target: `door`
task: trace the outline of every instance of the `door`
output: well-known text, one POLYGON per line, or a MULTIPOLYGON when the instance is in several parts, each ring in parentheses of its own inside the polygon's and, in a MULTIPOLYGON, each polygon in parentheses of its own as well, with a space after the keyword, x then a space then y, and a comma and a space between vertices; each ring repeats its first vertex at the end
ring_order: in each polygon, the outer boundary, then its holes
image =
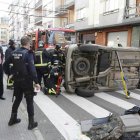
POLYGON ((123 31, 121 32, 112 32, 108 33, 107 44, 107 46, 112 47, 127 47, 127 43, 128 31, 123 31))

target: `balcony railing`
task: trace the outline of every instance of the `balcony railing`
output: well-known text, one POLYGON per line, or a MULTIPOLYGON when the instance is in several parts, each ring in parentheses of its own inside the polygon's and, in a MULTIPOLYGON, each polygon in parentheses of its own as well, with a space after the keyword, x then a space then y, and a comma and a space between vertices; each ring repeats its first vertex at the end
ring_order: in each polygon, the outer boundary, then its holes
POLYGON ((68 13, 68 10, 67 10, 65 5, 62 5, 55 8, 55 12, 56 10, 55 15, 60 16, 68 13))
POLYGON ((35 5, 35 9, 37 9, 42 6, 42 0, 39 0, 35 5))
POLYGON ((133 18, 140 17, 140 6, 127 6, 125 9, 124 19, 133 18))
POLYGON ((42 17, 36 17, 35 19, 35 23, 43 22, 42 21, 42 17))
POLYGON ((75 0, 66 0, 65 2, 65 6, 68 10, 69 9, 73 8, 75 4, 75 0))

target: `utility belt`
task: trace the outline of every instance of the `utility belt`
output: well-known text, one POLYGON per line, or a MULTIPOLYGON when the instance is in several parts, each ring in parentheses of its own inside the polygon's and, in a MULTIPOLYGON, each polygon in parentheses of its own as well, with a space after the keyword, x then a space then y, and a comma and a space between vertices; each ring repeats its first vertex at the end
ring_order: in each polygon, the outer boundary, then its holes
POLYGON ((31 79, 28 75, 14 75, 14 81, 19 82, 20 82, 31 79))

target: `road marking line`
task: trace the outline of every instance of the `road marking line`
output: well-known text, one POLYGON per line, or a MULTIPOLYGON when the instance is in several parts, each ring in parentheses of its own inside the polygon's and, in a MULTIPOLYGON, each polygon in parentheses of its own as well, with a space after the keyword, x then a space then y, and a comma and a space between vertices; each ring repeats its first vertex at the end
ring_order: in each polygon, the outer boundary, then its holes
POLYGON ((47 96, 42 93, 39 93, 34 99, 35 102, 47 117, 51 122, 63 136, 66 140, 78 140, 81 135, 81 130, 80 126, 76 120, 75 120, 68 114, 62 109, 54 102, 47 96))
MULTIPOLYGON (((140 100, 140 95, 135 93, 131 91, 130 92, 130 98, 134 98, 135 99, 140 100)), ((117 93, 124 94, 124 92, 122 91, 116 91, 117 93)))
MULTIPOLYGON (((36 138, 36 140, 44 140, 43 136, 38 128, 37 127, 33 129, 33 132, 36 138)), ((19 109, 21 110, 24 115, 24 118, 25 116, 27 123, 28 121, 28 116, 27 112, 23 103, 21 101, 19 109)))
POLYGON ((90 114, 98 118, 100 118, 108 116, 110 113, 109 111, 93 103, 82 97, 78 96, 74 94, 64 94, 66 93, 62 94, 62 95, 75 104, 90 114))
POLYGON ((140 92, 140 89, 136 89, 136 90, 140 92))
POLYGON ((95 96, 100 98, 111 103, 120 107, 126 109, 126 110, 131 108, 135 106, 135 104, 133 104, 118 98, 103 92, 99 92, 101 93, 95 93, 95 96))

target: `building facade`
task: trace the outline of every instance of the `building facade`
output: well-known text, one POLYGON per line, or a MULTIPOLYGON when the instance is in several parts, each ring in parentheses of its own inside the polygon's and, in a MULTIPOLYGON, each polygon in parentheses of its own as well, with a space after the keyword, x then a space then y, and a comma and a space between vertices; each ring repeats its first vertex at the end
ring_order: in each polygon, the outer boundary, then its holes
POLYGON ((9 40, 9 28, 8 19, 9 21, 8 17, 1 17, 0 20, 0 44, 7 44, 9 40))
POLYGON ((17 13, 22 11, 23 15, 19 14, 11 13, 11 23, 10 27, 11 29, 12 37, 17 39, 23 34, 39 29, 44 29, 52 27, 63 27, 75 29, 77 33, 78 42, 87 43, 93 43, 110 46, 118 46, 118 44, 125 47, 128 46, 132 46, 139 47, 140 45, 140 0, 82 0, 29 0, 31 1, 25 0, 13 0, 18 6, 11 6, 11 10, 15 11, 17 13), (19 6, 20 6, 20 11, 18 11, 19 6), (19 32, 20 29, 20 34, 19 32))
POLYGON ((33 0, 12 0, 14 1, 10 4, 9 8, 10 10, 9 14, 10 14, 9 24, 10 30, 9 29, 10 38, 16 41, 18 45, 19 43, 20 45, 20 40, 22 36, 29 32, 31 30, 33 30, 35 25, 34 20, 34 10, 35 12, 34 7, 35 1, 33 0))
POLYGON ((42 29, 59 27, 63 27, 70 28, 74 29, 75 9, 74 11, 75 1, 76 0, 13 0, 12 4, 9 6, 10 12, 10 22, 9 20, 10 28, 10 38, 11 38, 18 41, 24 34, 28 34, 38 29, 42 29))
POLYGON ((10 29, 10 39, 12 39, 16 41, 18 44, 22 35, 23 36, 26 25, 25 20, 24 22, 26 13, 24 8, 22 7, 26 6, 24 4, 24 0, 14 0, 12 4, 9 6, 10 12, 9 11, 10 17, 9 21, 10 29))
POLYGON ((74 30, 74 22, 75 12, 74 8, 75 4, 75 0, 44 0, 43 3, 43 16, 44 14, 43 21, 43 25, 45 28, 52 27, 60 27, 73 28, 74 30))
POLYGON ((139 10, 140 0, 97 0, 89 0, 85 2, 84 0, 76 0, 75 5, 76 19, 75 24, 75 28, 78 32, 78 34, 79 42, 86 43, 90 42, 103 45, 112 46, 118 46, 118 44, 122 44, 119 46, 124 46, 124 47, 128 46, 132 46, 139 47, 140 46, 139 42, 140 42, 139 28, 140 18, 139 10))

